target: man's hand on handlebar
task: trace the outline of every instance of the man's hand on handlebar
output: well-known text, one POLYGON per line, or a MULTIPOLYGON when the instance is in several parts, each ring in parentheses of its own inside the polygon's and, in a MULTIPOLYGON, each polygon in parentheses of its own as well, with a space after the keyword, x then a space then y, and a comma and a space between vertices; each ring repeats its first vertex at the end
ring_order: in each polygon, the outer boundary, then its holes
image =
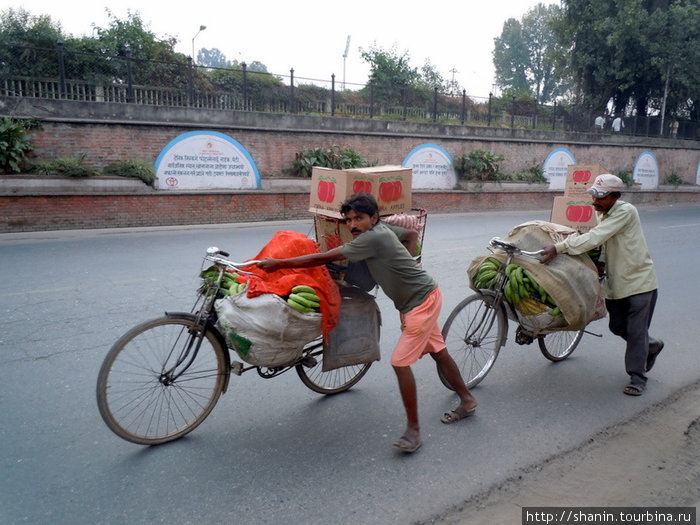
POLYGON ((543 264, 548 264, 556 257, 557 253, 556 249, 554 245, 549 245, 542 248, 543 253, 542 257, 540 261, 543 264))
POLYGON ((278 259, 270 258, 265 258, 256 264, 258 267, 267 272, 273 272, 279 269, 280 265, 278 259))

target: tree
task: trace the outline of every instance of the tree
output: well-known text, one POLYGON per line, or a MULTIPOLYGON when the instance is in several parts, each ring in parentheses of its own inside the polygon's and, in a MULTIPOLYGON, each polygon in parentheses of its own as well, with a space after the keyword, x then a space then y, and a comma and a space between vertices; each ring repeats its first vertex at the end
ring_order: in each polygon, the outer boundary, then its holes
POLYGON ((494 39, 493 61, 495 68, 496 82, 502 89, 514 94, 530 93, 530 87, 527 79, 526 66, 528 60, 527 53, 527 46, 525 45, 521 23, 512 17, 504 22, 503 29, 500 36, 494 39))
POLYGON ((564 0, 564 14, 555 28, 560 42, 570 46, 569 67, 575 80, 578 104, 596 111, 603 110, 612 99, 615 113, 634 112, 641 116, 661 110, 664 98, 673 104, 672 112, 685 111, 696 112, 700 79, 698 71, 700 58, 698 31, 699 17, 697 0, 570 0, 564 0))
MULTIPOLYGON (((185 56, 173 51, 178 39, 168 36, 160 38, 147 28, 138 12, 127 11, 127 18, 122 20, 106 9, 109 19, 109 25, 105 28, 93 27, 103 55, 112 58, 129 56, 139 66, 132 68, 133 80, 134 84, 151 85, 167 85, 183 89, 187 84, 189 77, 188 62, 185 56)), ((126 60, 116 61, 118 71, 117 80, 123 82, 126 77, 126 60)), ((205 78, 200 74, 195 81, 201 85, 205 78)))
POLYGON ((196 59, 196 63, 202 66, 210 68, 220 68, 233 65, 237 65, 230 62, 222 52, 218 48, 206 49, 208 48, 203 48, 198 51, 196 59))
POLYGON ((39 77, 47 77, 58 76, 58 63, 55 52, 58 41, 63 42, 66 38, 59 24, 54 22, 48 15, 35 16, 23 9, 15 9, 11 8, 2 12, 0 19, 0 63, 5 71, 10 72, 14 76, 39 77))
POLYGON ((552 24, 559 14, 560 8, 554 5, 546 6, 540 3, 525 14, 520 22, 512 18, 505 22, 500 36, 494 39, 493 59, 496 72, 496 81, 509 95, 520 96, 527 94, 542 102, 551 101, 564 92, 567 82, 564 73, 558 69, 558 58, 561 54, 552 24))
POLYGON ((406 50, 400 56, 394 48, 386 50, 373 46, 366 50, 360 49, 361 58, 370 66, 368 85, 373 85, 375 99, 381 103, 399 105, 405 103, 424 103, 430 101, 435 87, 445 92, 448 88, 447 82, 427 59, 420 71, 416 68, 410 65, 410 56, 406 50))

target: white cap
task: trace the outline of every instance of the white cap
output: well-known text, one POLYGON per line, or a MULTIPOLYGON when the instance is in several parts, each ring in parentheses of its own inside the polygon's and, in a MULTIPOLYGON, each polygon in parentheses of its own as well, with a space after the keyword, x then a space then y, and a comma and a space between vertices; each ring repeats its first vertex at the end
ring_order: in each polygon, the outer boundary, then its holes
POLYGON ((625 185, 623 181, 617 176, 610 174, 602 174, 597 176, 592 185, 587 191, 588 193, 597 198, 602 198, 613 192, 618 192, 622 191, 625 185))

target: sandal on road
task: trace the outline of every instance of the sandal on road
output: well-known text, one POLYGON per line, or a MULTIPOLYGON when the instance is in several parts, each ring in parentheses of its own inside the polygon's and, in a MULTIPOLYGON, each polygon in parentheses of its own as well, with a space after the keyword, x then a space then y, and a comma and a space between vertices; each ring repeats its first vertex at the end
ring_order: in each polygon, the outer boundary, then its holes
POLYGON ((458 407, 455 409, 445 413, 441 419, 442 423, 449 424, 454 423, 463 419, 474 415, 476 408, 473 408, 468 410, 461 407, 458 407))
POLYGON ((412 453, 418 450, 422 446, 422 442, 420 437, 411 437, 404 435, 399 438, 393 445, 396 448, 405 453, 412 453))
POLYGON ((623 393, 627 395, 634 396, 641 396, 645 389, 645 385, 633 384, 629 383, 623 390, 623 393))

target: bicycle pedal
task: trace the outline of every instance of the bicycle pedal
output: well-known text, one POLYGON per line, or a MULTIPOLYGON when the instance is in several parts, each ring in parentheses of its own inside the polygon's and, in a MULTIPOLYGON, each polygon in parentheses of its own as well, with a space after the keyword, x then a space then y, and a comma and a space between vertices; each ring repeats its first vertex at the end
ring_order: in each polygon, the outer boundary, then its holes
POLYGON ((242 374, 244 365, 240 362, 236 361, 232 361, 231 366, 231 373, 239 376, 242 374))
POLYGON ((318 362, 314 357, 310 356, 306 356, 301 359, 301 363, 304 367, 311 368, 312 368, 318 364, 318 362))

